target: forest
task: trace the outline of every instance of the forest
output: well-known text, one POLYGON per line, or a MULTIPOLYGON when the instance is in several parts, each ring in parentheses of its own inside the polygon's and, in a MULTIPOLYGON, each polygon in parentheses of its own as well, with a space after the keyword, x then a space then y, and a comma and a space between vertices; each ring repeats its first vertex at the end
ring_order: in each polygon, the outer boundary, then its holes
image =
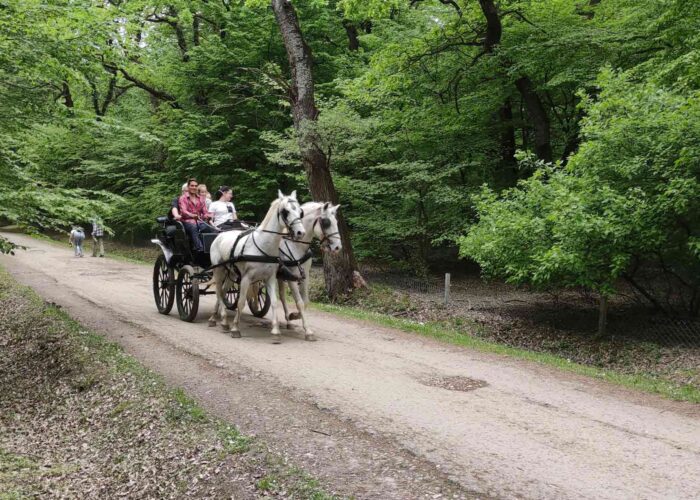
POLYGON ((0 220, 35 230, 64 230, 99 214, 111 232, 127 241, 144 240, 188 177, 195 177, 212 191, 222 184, 233 186, 236 205, 243 219, 261 218, 277 191, 299 190, 301 200, 324 199, 342 204, 344 251, 336 260, 347 276, 330 295, 347 290, 348 273, 362 263, 390 266, 418 274, 437 268, 477 265, 485 277, 538 288, 577 287, 608 298, 624 283, 660 312, 697 316, 700 310, 700 2, 671 0, 0 0, 0 220))

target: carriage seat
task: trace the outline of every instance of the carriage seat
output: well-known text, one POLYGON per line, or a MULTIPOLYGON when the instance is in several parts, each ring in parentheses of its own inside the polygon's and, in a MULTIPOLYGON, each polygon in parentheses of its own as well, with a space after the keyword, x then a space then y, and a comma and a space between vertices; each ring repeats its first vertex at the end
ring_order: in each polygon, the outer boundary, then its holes
POLYGON ((212 243, 221 232, 213 226, 208 225, 205 229, 200 230, 200 235, 202 239, 203 244, 205 253, 209 253, 211 248, 212 243))

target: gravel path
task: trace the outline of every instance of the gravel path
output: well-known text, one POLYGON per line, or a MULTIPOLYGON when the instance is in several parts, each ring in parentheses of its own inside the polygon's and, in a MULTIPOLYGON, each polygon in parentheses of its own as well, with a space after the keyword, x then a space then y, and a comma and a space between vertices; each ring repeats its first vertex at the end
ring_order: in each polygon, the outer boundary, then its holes
POLYGON ((305 343, 301 331, 284 331, 283 345, 270 344, 268 321, 244 316, 242 339, 232 339, 217 329, 207 327, 206 318, 213 307, 213 297, 203 298, 197 323, 189 324, 157 313, 152 300, 150 267, 107 259, 73 258, 69 249, 9 233, 9 238, 30 248, 13 256, 0 256, 0 262, 20 281, 33 287, 40 295, 66 308, 76 319, 115 340, 174 385, 184 386, 204 407, 236 424, 244 433, 256 435, 339 494, 365 498, 476 497, 545 498, 700 498, 700 406, 672 402, 519 360, 448 346, 401 332, 313 311, 309 314, 319 342, 305 343))

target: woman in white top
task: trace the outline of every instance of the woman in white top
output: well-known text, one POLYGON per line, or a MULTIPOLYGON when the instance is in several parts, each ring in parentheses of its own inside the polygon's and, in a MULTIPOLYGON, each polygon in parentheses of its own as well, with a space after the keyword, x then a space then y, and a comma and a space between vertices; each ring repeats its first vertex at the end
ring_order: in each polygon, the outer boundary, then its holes
POLYGON ((208 210, 212 215, 212 224, 219 229, 226 229, 234 227, 233 221, 237 220, 237 215, 235 207, 231 201, 232 197, 232 191, 230 187, 226 186, 221 186, 215 194, 216 201, 212 202, 208 209, 208 210))

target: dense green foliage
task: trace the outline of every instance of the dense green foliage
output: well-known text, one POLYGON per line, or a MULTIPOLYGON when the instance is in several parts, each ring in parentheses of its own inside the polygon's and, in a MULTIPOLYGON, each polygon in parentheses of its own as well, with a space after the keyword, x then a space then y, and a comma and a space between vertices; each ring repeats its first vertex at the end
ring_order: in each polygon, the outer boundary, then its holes
MULTIPOLYGON (((500 1, 294 0, 304 35, 313 52, 319 117, 315 139, 329 161, 360 259, 408 264, 419 269, 436 260, 457 259, 457 250, 478 262, 487 274, 537 286, 582 285, 608 294, 620 276, 635 280, 637 269, 653 265, 678 278, 691 296, 696 292, 700 249, 698 211, 698 168, 700 57, 700 6, 679 0, 504 0, 500 1), (498 30, 482 8, 490 3, 497 12, 498 30)), ((222 183, 234 185, 237 206, 244 217, 259 217, 278 188, 308 193, 293 129, 287 96, 289 69, 282 41, 267 1, 122 1, 0 0, 0 171, 6 180, 0 188, 0 218, 30 226, 59 228, 100 213, 119 235, 145 236, 187 176, 195 175, 211 189, 222 183)))

